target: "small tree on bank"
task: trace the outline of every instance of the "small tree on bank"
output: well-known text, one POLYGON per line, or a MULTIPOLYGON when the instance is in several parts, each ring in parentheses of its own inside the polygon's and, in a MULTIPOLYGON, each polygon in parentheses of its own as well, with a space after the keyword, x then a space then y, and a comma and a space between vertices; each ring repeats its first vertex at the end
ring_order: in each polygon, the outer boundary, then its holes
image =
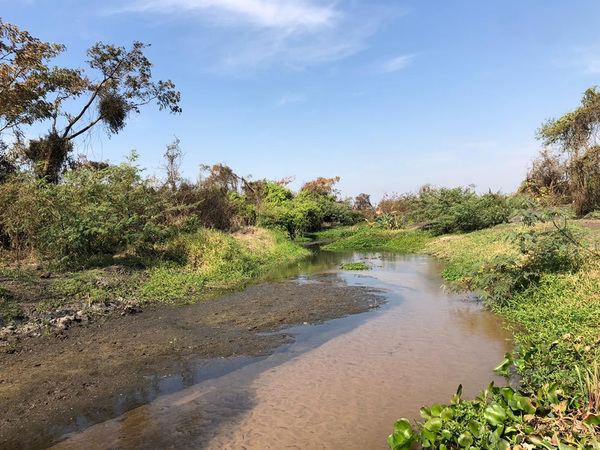
POLYGON ((576 214, 582 215, 600 207, 600 96, 596 86, 586 91, 581 101, 581 106, 557 119, 549 119, 538 131, 538 137, 544 145, 556 148, 564 157, 564 169, 568 178, 569 190, 576 214))

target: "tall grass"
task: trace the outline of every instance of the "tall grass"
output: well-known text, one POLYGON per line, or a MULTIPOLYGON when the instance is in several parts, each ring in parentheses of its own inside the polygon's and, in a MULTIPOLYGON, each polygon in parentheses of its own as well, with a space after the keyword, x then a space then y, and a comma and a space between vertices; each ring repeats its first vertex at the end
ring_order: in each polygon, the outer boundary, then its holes
POLYGON ((181 235, 169 242, 170 251, 179 255, 179 262, 162 263, 149 270, 139 289, 141 299, 168 302, 192 301, 203 297, 216 290, 236 288, 266 273, 277 266, 299 260, 307 256, 309 252, 286 239, 282 232, 249 227, 233 234, 227 234, 218 230, 200 229, 195 233, 187 235, 181 235))

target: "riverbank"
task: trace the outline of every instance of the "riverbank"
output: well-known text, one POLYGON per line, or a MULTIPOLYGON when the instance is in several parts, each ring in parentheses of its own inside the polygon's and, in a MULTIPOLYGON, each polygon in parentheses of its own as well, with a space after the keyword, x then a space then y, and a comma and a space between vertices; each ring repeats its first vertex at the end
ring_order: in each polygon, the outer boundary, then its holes
POLYGON ((168 241, 153 254, 134 258, 128 255, 122 255, 111 259, 110 264, 74 272, 48 271, 33 260, 16 265, 7 263, 0 270, 0 350, 11 353, 19 350, 21 340, 51 334, 64 334, 69 327, 80 325, 117 314, 134 314, 154 303, 177 304, 190 304, 239 289, 257 280, 275 268, 298 262, 311 253, 307 250, 291 242, 278 232, 247 226, 232 235, 211 229, 200 229, 194 233, 180 235, 168 241))
POLYGON ((454 399, 461 404, 462 416, 456 413, 450 404, 444 417, 426 410, 423 425, 411 428, 407 421, 399 421, 390 445, 398 449, 406 448, 416 439, 427 441, 432 445, 461 446, 469 442, 478 448, 527 448, 531 444, 539 448, 598 448, 598 435, 600 431, 600 379, 598 375, 600 350, 600 259, 587 250, 595 248, 598 237, 597 221, 580 221, 573 227, 560 231, 551 224, 542 224, 532 227, 515 224, 507 224, 467 234, 434 237, 419 231, 363 231, 362 235, 340 240, 333 247, 351 249, 356 241, 368 249, 384 248, 395 242, 408 242, 407 251, 415 251, 414 241, 419 243, 418 251, 436 256, 448 264, 442 275, 450 289, 475 291, 493 312, 506 319, 515 337, 515 351, 496 367, 499 373, 519 375, 519 387, 515 390, 489 389, 484 397, 498 415, 492 417, 491 412, 478 406, 482 403, 454 399), (526 399, 518 405, 509 403, 508 395, 526 399))

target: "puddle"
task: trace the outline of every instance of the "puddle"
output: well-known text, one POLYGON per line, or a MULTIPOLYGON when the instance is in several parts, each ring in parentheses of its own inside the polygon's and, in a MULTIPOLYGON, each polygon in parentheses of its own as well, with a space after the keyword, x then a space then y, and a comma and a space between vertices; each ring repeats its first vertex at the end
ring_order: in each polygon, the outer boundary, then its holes
MULTIPOLYGON (((310 449, 387 449, 386 439, 398 417, 417 419, 420 406, 436 402, 448 402, 458 385, 463 384, 464 398, 472 397, 492 380, 503 383, 490 371, 510 349, 509 334, 502 330, 499 320, 476 303, 462 301, 460 296, 446 294, 441 288, 440 263, 425 256, 404 256, 389 254, 352 254, 332 256, 326 253, 327 262, 311 261, 293 273, 286 272, 304 283, 327 283, 334 279, 350 286, 369 286, 383 291, 388 303, 377 310, 312 326, 302 326, 286 331, 296 335, 295 342, 280 348, 272 355, 258 359, 216 361, 212 365, 200 360, 190 371, 197 382, 181 384, 181 390, 159 397, 150 403, 132 410, 114 419, 93 426, 82 432, 70 434, 55 449, 103 448, 310 449), (330 267, 354 260, 367 262, 373 269, 368 271, 344 272, 330 267), (208 378, 200 374, 211 369, 215 375, 208 378), (218 365, 229 365, 227 370, 219 372, 218 365)), ((183 375, 177 375, 167 382, 171 386, 183 375)))

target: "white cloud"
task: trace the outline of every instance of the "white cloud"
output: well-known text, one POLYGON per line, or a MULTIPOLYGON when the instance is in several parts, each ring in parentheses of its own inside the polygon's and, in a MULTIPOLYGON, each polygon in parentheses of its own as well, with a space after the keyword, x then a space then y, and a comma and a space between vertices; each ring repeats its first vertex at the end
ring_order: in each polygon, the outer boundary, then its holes
POLYGON ((600 73, 600 45, 589 45, 591 46, 563 49, 560 50, 561 54, 553 59, 553 64, 560 69, 575 69, 579 71, 582 71, 587 74, 596 74, 600 73))
POLYGON ((408 55, 403 55, 392 58, 386 61, 381 62, 375 65, 374 69, 375 73, 382 74, 390 73, 398 71, 406 68, 411 65, 413 60, 416 55, 414 54, 406 54, 408 55))
POLYGON ((297 103, 306 102, 308 99, 306 95, 304 94, 299 94, 287 93, 281 97, 277 103, 278 106, 283 106, 287 104, 293 103, 297 103))
MULTIPOLYGON (((112 14, 131 13, 169 17, 194 23, 202 53, 198 55, 207 71, 243 76, 275 65, 298 70, 347 58, 368 48, 368 39, 378 31, 384 24, 405 14, 398 6, 380 6, 353 0, 136 0, 122 3, 112 14)), ((195 39, 193 30, 188 39, 195 39)))
POLYGON ((342 14, 330 4, 319 4, 313 1, 305 0, 153 0, 149 1, 144 0, 135 2, 128 6, 120 8, 120 12, 151 12, 163 14, 194 11, 214 14, 214 18, 223 25, 234 23, 244 23, 260 27, 290 30, 301 28, 316 28, 333 26, 342 14))
POLYGON ((596 74, 600 73, 600 46, 595 46, 582 49, 578 50, 579 55, 585 72, 589 74, 596 74))

